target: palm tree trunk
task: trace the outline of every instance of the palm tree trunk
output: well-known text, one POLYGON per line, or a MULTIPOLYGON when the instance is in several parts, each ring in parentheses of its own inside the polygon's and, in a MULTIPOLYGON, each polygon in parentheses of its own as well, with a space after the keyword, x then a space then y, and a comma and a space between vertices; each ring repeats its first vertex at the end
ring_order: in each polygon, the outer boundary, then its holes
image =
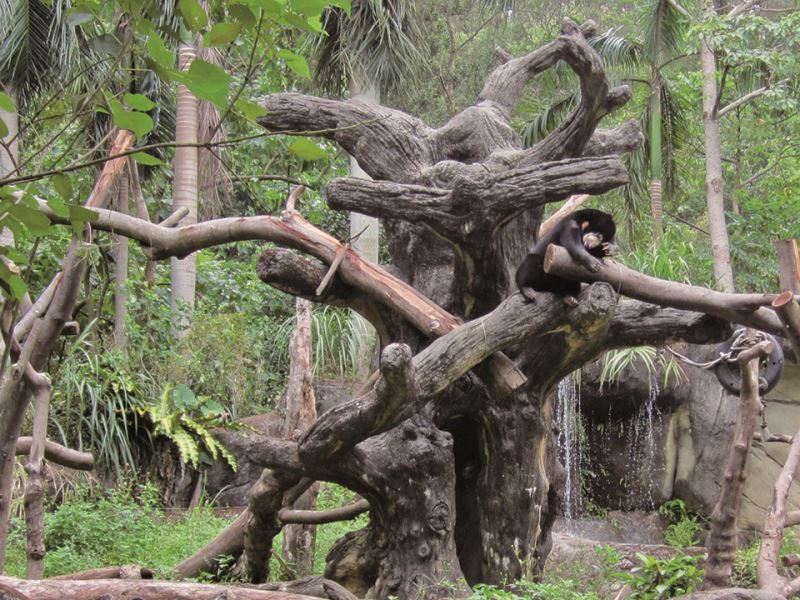
MULTIPOLYGON (((198 167, 198 150, 196 146, 179 146, 183 144, 196 144, 199 118, 199 100, 183 85, 179 83, 177 95, 176 128, 176 141, 179 145, 176 149, 173 167, 174 172, 173 193, 173 209, 185 207, 190 211, 181 224, 197 223, 198 167)), ((196 275, 196 257, 191 255, 183 259, 171 258, 171 306, 174 314, 173 327, 174 333, 179 340, 183 337, 191 322, 190 314, 194 307, 196 275)), ((179 48, 179 68, 183 71, 187 70, 196 56, 196 49, 191 45, 181 44, 179 48)))
POLYGON ((652 81, 650 100, 650 133, 649 137, 650 151, 650 163, 651 181, 650 185, 651 197, 651 210, 654 244, 659 245, 663 232, 662 196, 661 131, 661 82, 656 72, 654 73, 652 81))
MULTIPOLYGON (((705 38, 701 46, 701 58, 703 81, 703 106, 704 140, 706 167, 705 193, 706 197, 714 265, 714 273, 718 288, 725 292, 731 293, 735 291, 731 262, 730 249, 724 209, 723 182, 721 155, 720 124, 718 110, 716 71, 716 63, 714 51, 705 38)), ((714 8, 712 0, 706 0, 706 14, 714 14, 714 8)))
MULTIPOLYGON (((354 212, 350 212, 350 233, 351 237, 359 236, 353 243, 353 248, 365 259, 377 264, 379 255, 379 238, 380 224, 377 218, 354 212)), ((360 379, 368 374, 376 337, 374 329, 367 321, 354 312, 350 317, 361 322, 353 328, 356 347, 357 364, 355 365, 356 377, 360 379)), ((377 86, 371 83, 360 81, 354 77, 351 81, 351 100, 380 104, 380 92, 377 86)), ((368 174, 362 170, 355 158, 350 156, 350 170, 353 177, 369 178, 368 174)))

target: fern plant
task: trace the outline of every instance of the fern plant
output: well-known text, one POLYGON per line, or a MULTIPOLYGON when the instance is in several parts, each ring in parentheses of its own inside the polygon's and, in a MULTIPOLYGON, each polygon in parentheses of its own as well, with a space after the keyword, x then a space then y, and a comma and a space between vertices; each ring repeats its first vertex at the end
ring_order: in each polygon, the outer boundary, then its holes
POLYGON ((157 403, 146 404, 142 411, 142 415, 147 415, 153 424, 153 434, 166 436, 176 445, 183 461, 195 468, 199 466, 202 451, 207 452, 213 460, 222 457, 236 471, 237 461, 227 448, 214 437, 211 430, 220 427, 233 428, 233 424, 229 421, 224 407, 217 401, 205 396, 197 396, 184 384, 173 385, 168 383, 164 388, 157 403))

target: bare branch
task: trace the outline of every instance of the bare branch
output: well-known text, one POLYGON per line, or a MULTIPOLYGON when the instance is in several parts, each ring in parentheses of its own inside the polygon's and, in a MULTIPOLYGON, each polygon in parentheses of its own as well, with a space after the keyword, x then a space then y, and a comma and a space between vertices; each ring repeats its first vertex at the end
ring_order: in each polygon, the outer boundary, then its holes
MULTIPOLYGON (((46 440, 44 451, 44 456, 47 460, 66 467, 78 470, 92 470, 94 467, 94 459, 91 453, 83 452, 66 447, 50 440, 46 440)), ((15 455, 26 455, 30 452, 33 438, 29 436, 20 436, 17 441, 15 455)))
POLYGON ((592 273, 573 261, 564 248, 552 245, 548 248, 545 258, 544 267, 546 272, 581 281, 604 281, 610 284, 621 293, 633 298, 665 306, 701 312, 782 336, 783 328, 774 312, 763 307, 769 305, 776 296, 767 294, 729 294, 676 282, 662 280, 633 271, 614 261, 607 259, 598 272, 592 273))
POLYGON ((324 511, 281 509, 278 513, 278 519, 282 522, 287 524, 291 523, 302 524, 322 524, 348 520, 352 519, 369 510, 370 505, 367 500, 362 499, 357 502, 335 509, 324 511))

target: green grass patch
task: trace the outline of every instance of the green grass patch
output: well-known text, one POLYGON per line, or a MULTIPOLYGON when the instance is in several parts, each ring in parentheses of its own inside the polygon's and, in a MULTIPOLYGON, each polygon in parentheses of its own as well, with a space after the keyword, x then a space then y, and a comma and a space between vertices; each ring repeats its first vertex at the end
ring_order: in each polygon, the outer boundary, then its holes
MULTIPOLYGON (((47 552, 45 560, 45 576, 50 577, 99 567, 135 564, 156 569, 158 577, 170 577, 175 566, 217 535, 230 522, 214 515, 210 507, 200 507, 179 516, 167 518, 157 505, 157 493, 152 485, 132 489, 128 486, 99 495, 86 492, 66 501, 45 516, 45 531, 47 552)), ((25 530, 23 521, 15 519, 9 538, 9 545, 5 571, 10 576, 25 577, 25 530)))

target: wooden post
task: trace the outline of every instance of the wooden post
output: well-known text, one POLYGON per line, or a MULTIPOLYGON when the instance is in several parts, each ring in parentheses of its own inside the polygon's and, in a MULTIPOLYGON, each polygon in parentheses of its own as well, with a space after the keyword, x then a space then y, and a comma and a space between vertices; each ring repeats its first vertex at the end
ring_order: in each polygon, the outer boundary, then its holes
POLYGON ((780 240, 775 242, 775 247, 777 252, 779 265, 780 284, 781 290, 790 290, 795 294, 800 293, 800 257, 796 240, 780 240))

